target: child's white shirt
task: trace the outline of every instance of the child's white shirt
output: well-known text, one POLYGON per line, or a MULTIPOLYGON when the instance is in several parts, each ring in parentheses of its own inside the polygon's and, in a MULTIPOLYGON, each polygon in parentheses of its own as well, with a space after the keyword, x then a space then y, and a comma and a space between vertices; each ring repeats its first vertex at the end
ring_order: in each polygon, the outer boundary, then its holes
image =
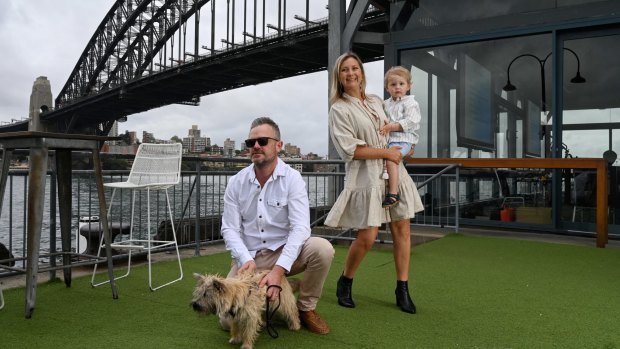
POLYGON ((390 122, 396 122, 400 124, 403 130, 404 131, 393 131, 389 133, 389 142, 405 142, 413 144, 418 144, 419 136, 416 131, 420 129, 421 115, 419 104, 418 104, 413 95, 406 95, 395 100, 391 97, 384 101, 384 108, 390 122))

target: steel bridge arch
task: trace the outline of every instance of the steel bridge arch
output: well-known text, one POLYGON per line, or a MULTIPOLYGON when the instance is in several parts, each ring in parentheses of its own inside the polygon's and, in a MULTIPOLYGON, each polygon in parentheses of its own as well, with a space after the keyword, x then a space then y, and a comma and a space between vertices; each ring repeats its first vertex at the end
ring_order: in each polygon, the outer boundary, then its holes
POLYGON ((142 76, 152 64, 153 59, 180 27, 209 0, 197 0, 189 7, 189 0, 117 0, 108 12, 89 41, 68 79, 55 101, 57 106, 62 106, 74 100, 87 95, 91 92, 97 92, 120 85, 129 80, 142 76), (139 31, 133 34, 132 30, 137 25, 139 31))
MULTIPOLYGON (((261 0, 235 0, 116 0, 91 37, 55 101, 55 107, 41 112, 39 119, 44 129, 53 132, 80 133, 106 135, 116 121, 125 118, 129 115, 171 104, 185 104, 198 105, 202 96, 241 87, 328 69, 328 17, 310 17, 310 1, 288 1, 293 4, 287 11, 287 0, 261 0), (186 32, 191 26, 192 17, 195 21, 193 37, 195 47, 184 53, 186 45, 192 38, 192 31, 186 32), (206 26, 200 26, 202 7, 211 4, 211 13, 205 13, 206 26), (207 46, 201 45, 200 28, 211 32, 206 39, 207 46), (215 49, 215 30, 222 43, 222 48, 215 49), (287 18, 293 18, 292 25, 286 23, 287 18), (270 25, 267 21, 277 21, 277 25, 270 25), (201 47, 209 52, 199 53, 201 47), (216 3, 227 7, 216 7, 216 3)), ((361 29, 379 34, 388 31, 388 7, 392 0, 359 0, 352 3, 347 16, 357 17, 361 29)), ((354 44, 353 48, 365 62, 382 59, 384 52, 383 43, 380 39, 375 42, 363 40, 354 44)), ((0 132, 22 131, 28 128, 28 122, 18 122, 0 126, 0 132)), ((323 7, 312 0, 314 14, 324 12, 323 7)), ((335 0, 323 0, 330 4, 335 0)))

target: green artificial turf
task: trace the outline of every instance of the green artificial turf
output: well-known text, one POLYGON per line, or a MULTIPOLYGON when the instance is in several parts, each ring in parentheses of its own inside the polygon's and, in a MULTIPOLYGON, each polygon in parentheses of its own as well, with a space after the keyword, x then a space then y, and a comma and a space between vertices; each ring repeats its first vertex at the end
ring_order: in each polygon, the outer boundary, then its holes
MULTIPOLYGON (((256 343, 256 348, 620 348, 620 250, 495 238, 465 236, 456 234, 413 248, 410 288, 419 312, 415 315, 404 314, 395 306, 394 291, 395 285, 393 259, 390 249, 375 249, 367 256, 354 280, 353 297, 357 305, 354 310, 338 307, 335 297, 335 283, 342 270, 347 248, 336 246, 336 256, 317 310, 332 328, 332 332, 324 336, 315 335, 304 329, 298 332, 289 331, 283 325, 278 328, 279 338, 273 339, 263 332, 256 343)), ((66 288, 61 281, 38 286, 36 308, 31 319, 24 319, 24 289, 5 290, 5 308, 0 311, 0 348, 238 348, 227 343, 228 333, 221 330, 215 316, 202 316, 194 312, 189 305, 195 282, 191 273, 227 273, 230 260, 228 252, 215 255, 183 259, 185 279, 155 292, 148 290, 146 267, 136 268, 128 278, 118 280, 119 299, 113 301, 109 286, 90 287, 89 276, 75 279, 71 288, 66 288)), ((154 265, 157 279, 174 277, 175 262, 165 262, 154 265)))

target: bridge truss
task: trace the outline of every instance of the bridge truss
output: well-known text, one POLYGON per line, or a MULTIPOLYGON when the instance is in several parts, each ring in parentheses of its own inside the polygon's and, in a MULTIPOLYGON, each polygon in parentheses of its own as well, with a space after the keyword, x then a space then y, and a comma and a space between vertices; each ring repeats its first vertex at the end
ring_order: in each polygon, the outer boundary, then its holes
MULTIPOLYGON (((107 13, 88 43, 64 86, 55 100, 55 107, 41 115, 41 120, 49 131, 107 135, 114 121, 123 119, 132 114, 175 103, 198 105, 202 96, 241 87, 324 70, 328 64, 328 1, 245 0, 118 0, 107 13)), ((364 31, 389 32, 387 14, 391 0, 379 1, 364 1, 364 18, 360 26, 364 31)), ((382 44, 362 43, 352 47, 365 61, 382 60, 384 52, 382 44)), ((27 129, 27 121, 0 127, 0 132, 23 130, 27 129)))

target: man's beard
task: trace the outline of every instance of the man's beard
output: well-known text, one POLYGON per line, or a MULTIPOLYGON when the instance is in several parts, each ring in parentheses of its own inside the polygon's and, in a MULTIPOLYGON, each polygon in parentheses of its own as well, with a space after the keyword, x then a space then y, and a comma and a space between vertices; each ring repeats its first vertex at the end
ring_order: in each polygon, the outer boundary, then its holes
POLYGON ((255 167, 261 168, 266 167, 274 160, 269 158, 268 158, 266 154, 263 152, 254 152, 250 155, 252 155, 251 159, 255 167), (255 158, 254 155, 263 155, 262 159, 259 157, 255 158))

